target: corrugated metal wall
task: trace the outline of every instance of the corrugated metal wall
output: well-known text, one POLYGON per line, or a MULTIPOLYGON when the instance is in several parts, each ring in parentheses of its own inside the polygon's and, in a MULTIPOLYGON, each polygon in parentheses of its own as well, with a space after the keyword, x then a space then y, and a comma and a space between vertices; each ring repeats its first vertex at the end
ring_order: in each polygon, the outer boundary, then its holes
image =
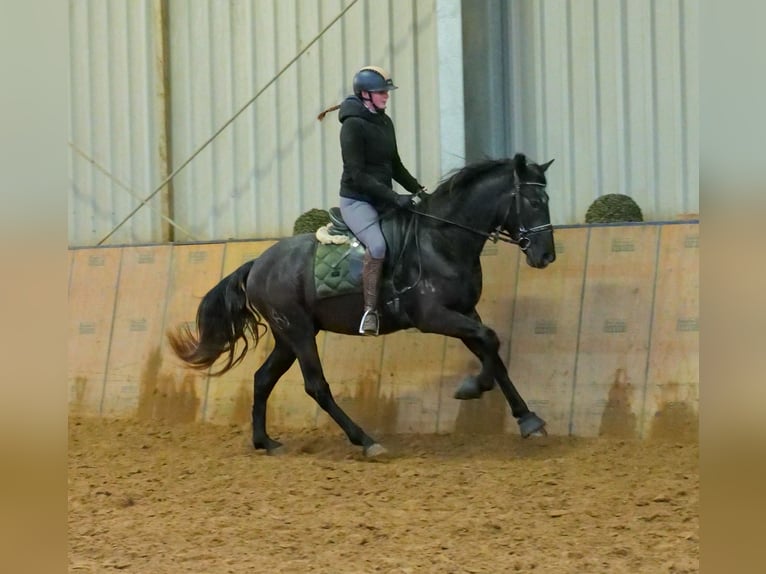
POLYGON ((574 2, 559 0, 472 0, 463 2, 466 73, 466 110, 467 124, 467 156, 525 151, 538 160, 557 159, 549 174, 553 223, 583 223, 586 210, 596 197, 610 192, 631 195, 642 208, 646 219, 671 219, 682 213, 699 212, 699 134, 698 43, 699 5, 697 0, 585 0, 574 2))
MULTIPOLYGON (((69 4, 70 44, 70 88, 71 96, 70 141, 69 245, 93 245, 140 203, 161 180, 164 133, 164 120, 162 116, 159 48, 155 45, 157 14, 157 3, 148 1, 116 0, 105 2, 90 2, 86 0, 71 0, 69 4)), ((158 196, 150 205, 137 213, 113 238, 117 243, 135 243, 162 240, 162 197, 158 196)))
POLYGON ((580 223, 593 199, 607 193, 624 193, 634 198, 648 219, 672 218, 681 213, 698 212, 698 130, 699 98, 697 68, 699 7, 697 0, 683 0, 556 2, 548 0, 534 3, 514 2, 519 11, 511 14, 511 36, 520 39, 512 53, 515 59, 531 58, 535 63, 529 73, 512 76, 514 118, 519 129, 512 131, 514 144, 537 141, 540 157, 560 157, 558 184, 567 201, 555 202, 560 221, 580 223), (523 121, 534 116, 535 123, 523 121))
MULTIPOLYGON (((187 232, 172 228, 175 241, 278 237, 291 234, 294 221, 305 210, 336 205, 341 166, 337 113, 318 123, 316 114, 350 94, 352 74, 360 67, 370 63, 388 68, 399 87, 388 105, 396 126, 401 155, 411 172, 431 186, 439 177, 439 132, 435 0, 389 0, 372 3, 365 0, 245 0, 226 2, 166 2, 169 70, 167 110, 155 97, 162 79, 151 61, 161 57, 159 24, 152 22, 152 10, 158 18, 162 0, 106 3, 72 2, 73 104, 72 139, 76 145, 145 197, 172 171, 194 153, 261 89, 261 95, 172 180, 172 194, 159 193, 149 204, 159 210, 165 197, 171 196, 165 212, 187 232), (163 171, 157 138, 164 113, 168 114, 170 170, 163 171), (348 11, 270 86, 270 82, 347 7, 348 11)), ((73 152, 73 195, 70 237, 71 245, 94 245, 139 204, 77 152, 73 152)), ((162 241, 162 220, 144 207, 105 244, 162 241)))
MULTIPOLYGON (((436 47, 433 1, 391 0, 373 3, 359 1, 265 91, 249 108, 174 180, 175 214, 199 238, 275 237, 290 234, 296 217, 308 209, 336 206, 341 165, 336 112, 318 123, 316 115, 348 94, 353 73, 368 62, 388 68, 401 89, 393 94, 389 111, 397 127, 401 156, 412 172, 427 181, 439 176, 432 150, 438 149, 438 116, 430 100, 435 99, 436 47)), ((341 1, 258 0, 226 2, 172 2, 170 19, 173 150, 174 162, 193 153, 210 135, 268 83, 341 12, 353 2, 341 1)))
MULTIPOLYGON (((179 0, 70 0, 72 136, 69 245, 96 245, 137 208, 138 212, 104 242, 110 244, 289 236, 295 218, 308 209, 335 206, 341 166, 336 113, 316 122, 316 114, 346 96, 354 70, 370 62, 387 67, 401 89, 394 93, 389 110, 396 124, 401 155, 412 172, 432 188, 441 175, 442 138, 451 138, 448 153, 461 148, 440 126, 440 118, 457 122, 462 110, 439 92, 462 91, 461 77, 444 73, 449 38, 438 38, 438 18, 455 13, 458 0, 232 0, 228 2, 190 2, 179 0), (139 203, 261 90, 261 95, 144 207, 139 203), (348 11, 291 66, 286 65, 347 7, 348 11)), ((524 151, 536 159, 557 158, 550 174, 553 220, 558 224, 582 222, 588 205, 600 194, 616 192, 634 196, 649 220, 698 211, 698 4, 696 0, 586 1, 467 0, 462 1, 466 158, 524 151)))

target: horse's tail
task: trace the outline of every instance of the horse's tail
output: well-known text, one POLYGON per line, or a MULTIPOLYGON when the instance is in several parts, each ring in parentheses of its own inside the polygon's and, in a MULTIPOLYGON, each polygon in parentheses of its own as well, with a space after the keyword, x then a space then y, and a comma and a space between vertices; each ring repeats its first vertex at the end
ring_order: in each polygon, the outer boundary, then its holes
POLYGON ((227 353, 226 361, 221 368, 209 374, 215 376, 222 375, 241 362, 249 348, 248 336, 252 338, 253 346, 257 345, 261 336, 266 332, 267 326, 257 311, 248 301, 246 294, 246 279, 253 264, 251 260, 223 279, 202 298, 197 311, 196 320, 196 336, 186 324, 166 334, 174 353, 189 366, 194 369, 203 370, 210 368, 222 354, 227 353), (237 343, 241 339, 243 343, 241 351, 237 353, 237 343))

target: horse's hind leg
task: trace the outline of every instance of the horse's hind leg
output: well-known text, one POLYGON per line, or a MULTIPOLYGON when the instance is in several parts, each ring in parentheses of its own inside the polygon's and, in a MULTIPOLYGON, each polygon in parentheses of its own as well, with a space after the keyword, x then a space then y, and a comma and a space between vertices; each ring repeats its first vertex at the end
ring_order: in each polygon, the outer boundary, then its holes
POLYGON ((343 430, 352 444, 363 447, 365 455, 371 457, 384 453, 385 449, 381 446, 358 426, 335 401, 324 375, 317 348, 315 336, 307 329, 300 334, 292 338, 293 348, 297 356, 303 374, 306 391, 319 405, 343 430))
POLYGON ((275 347, 264 363, 256 372, 254 376, 254 385, 252 415, 252 443, 255 449, 265 449, 271 453, 276 452, 281 447, 281 443, 269 437, 266 430, 266 407, 267 401, 274 387, 279 380, 295 361, 296 356, 288 345, 276 338, 275 347))

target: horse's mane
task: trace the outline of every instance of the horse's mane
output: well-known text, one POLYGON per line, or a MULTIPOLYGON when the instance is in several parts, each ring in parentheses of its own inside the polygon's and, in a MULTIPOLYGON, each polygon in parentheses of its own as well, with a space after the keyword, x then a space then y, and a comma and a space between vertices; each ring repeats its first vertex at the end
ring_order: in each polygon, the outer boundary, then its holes
POLYGON ((501 159, 490 159, 480 160, 467 165, 462 168, 454 170, 445 176, 434 191, 434 195, 443 195, 448 196, 460 193, 462 188, 470 184, 478 178, 496 169, 512 167, 515 160, 507 158, 501 159))

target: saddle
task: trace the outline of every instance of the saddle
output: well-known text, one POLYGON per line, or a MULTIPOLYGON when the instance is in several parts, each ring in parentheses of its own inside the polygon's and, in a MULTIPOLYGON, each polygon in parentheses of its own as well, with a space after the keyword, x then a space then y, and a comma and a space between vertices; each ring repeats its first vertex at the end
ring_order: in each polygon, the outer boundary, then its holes
MULTIPOLYGON (((331 207, 328 211, 330 223, 318 229, 315 235, 317 240, 314 261, 314 278, 317 298, 322 299, 352 293, 362 293, 362 272, 365 247, 354 235, 343 220, 339 207, 331 207)), ((408 213, 406 217, 399 217, 396 213, 391 217, 384 217, 381 221, 381 227, 387 246, 387 255, 382 274, 380 292, 381 301, 388 302, 395 294, 392 276, 408 238, 413 215, 408 213)))
POLYGON ((356 239, 351 231, 343 220, 340 211, 338 207, 333 207, 328 211, 330 222, 322 227, 318 228, 315 234, 318 241, 323 244, 338 244, 351 243, 356 239))
POLYGON ((332 224, 335 229, 340 233, 345 233, 349 235, 353 236, 353 234, 344 221, 339 207, 335 206, 337 207, 332 207, 328 210, 328 214, 332 224))

